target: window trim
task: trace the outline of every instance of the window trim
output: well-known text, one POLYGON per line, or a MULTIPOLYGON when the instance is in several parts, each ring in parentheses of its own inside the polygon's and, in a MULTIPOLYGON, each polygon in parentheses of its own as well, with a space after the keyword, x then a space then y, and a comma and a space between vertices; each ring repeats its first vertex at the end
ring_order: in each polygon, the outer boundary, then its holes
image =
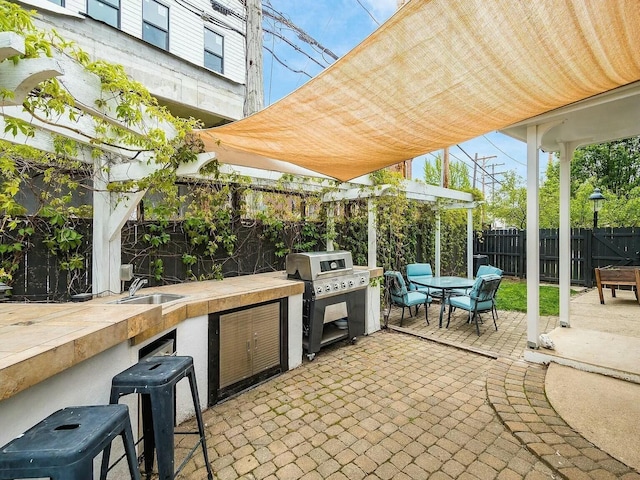
MULTIPOLYGON (((207 48, 206 40, 203 42, 204 46, 203 53, 205 54, 203 60, 204 67, 211 71, 222 74, 224 74, 225 61, 225 37, 219 33, 212 29, 204 25, 204 30, 216 35, 222 39, 222 54, 221 56, 207 48), (220 71, 215 70, 206 66, 206 53, 211 55, 220 59, 221 66, 220 71)), ((206 32, 203 32, 203 40, 206 39, 206 32)))
POLYGON ((169 52, 170 38, 170 10, 169 6, 164 3, 157 0, 148 0, 148 1, 166 8, 167 14, 167 25, 166 29, 162 27, 151 21, 145 19, 144 9, 145 1, 146 0, 142 0, 142 40, 156 47, 169 52), (162 47, 145 39, 144 36, 144 29, 145 25, 165 33, 166 37, 165 47, 162 47))
POLYGON ((122 4, 121 0, 116 0, 118 5, 119 6, 115 7, 111 4, 114 0, 86 0, 86 8, 87 16, 94 19, 94 20, 102 22, 112 27, 119 29, 121 28, 121 18, 122 4), (117 14, 117 18, 115 26, 97 18, 91 16, 89 12, 90 4, 92 3, 98 3, 103 5, 109 8, 116 10, 117 14))

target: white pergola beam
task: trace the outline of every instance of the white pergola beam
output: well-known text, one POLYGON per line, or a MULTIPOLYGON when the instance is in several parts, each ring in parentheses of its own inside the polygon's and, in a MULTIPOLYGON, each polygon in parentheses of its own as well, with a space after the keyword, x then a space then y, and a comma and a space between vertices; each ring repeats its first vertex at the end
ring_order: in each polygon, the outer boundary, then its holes
POLYGON ((25 52, 25 45, 23 37, 13 32, 0 32, 0 62, 8 58, 18 55, 23 55, 25 52))
POLYGON ((10 61, 5 61, 0 64, 0 84, 3 88, 13 92, 13 97, 0 98, 0 105, 21 105, 26 97, 38 84, 49 79, 62 74, 62 69, 55 59, 44 57, 43 58, 23 59, 16 64, 10 61))
POLYGON ((117 108, 119 104, 117 98, 121 92, 102 90, 101 82, 98 76, 87 71, 84 66, 59 53, 54 56, 63 70, 63 75, 58 79, 63 86, 73 97, 77 108, 92 116, 103 120, 137 135, 144 136, 150 129, 159 128, 167 132, 168 139, 176 134, 174 127, 166 122, 154 119, 145 113, 144 107, 140 106, 142 117, 140 124, 144 126, 144 130, 136 125, 125 124, 117 117, 117 108))

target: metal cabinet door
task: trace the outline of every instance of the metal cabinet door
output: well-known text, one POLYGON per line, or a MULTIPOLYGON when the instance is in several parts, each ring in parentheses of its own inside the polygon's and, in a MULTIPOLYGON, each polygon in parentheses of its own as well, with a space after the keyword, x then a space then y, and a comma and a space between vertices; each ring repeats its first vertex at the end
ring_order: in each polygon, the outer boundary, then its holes
POLYGON ((259 373, 269 368, 280 365, 280 303, 272 303, 251 309, 252 321, 253 375, 259 373))
POLYGON ((220 318, 220 336, 219 377, 220 389, 252 376, 252 331, 251 327, 252 323, 253 309, 248 309, 221 315, 220 318))

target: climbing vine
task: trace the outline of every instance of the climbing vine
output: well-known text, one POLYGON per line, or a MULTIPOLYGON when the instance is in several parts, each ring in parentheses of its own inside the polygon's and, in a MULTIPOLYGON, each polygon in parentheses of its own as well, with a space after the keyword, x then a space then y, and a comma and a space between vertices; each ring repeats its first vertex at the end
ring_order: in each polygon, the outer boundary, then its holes
MULTIPOLYGON (((0 0, 0 31, 17 33, 25 39, 25 53, 6 60, 16 64, 33 58, 53 56, 72 59, 100 80, 101 92, 94 105, 82 105, 57 77, 43 82, 22 101, 23 117, 3 116, 5 133, 26 138, 26 144, 0 141, 0 280, 11 284, 24 272, 23 263, 26 253, 42 246, 65 278, 66 296, 90 289, 86 271, 91 262, 87 255, 91 240, 87 220, 92 218, 95 182, 123 162, 153 163, 157 168, 143 178, 106 184, 107 190, 121 195, 141 191, 147 192, 123 235, 123 260, 135 263, 137 272, 156 284, 188 280, 218 279, 229 273, 240 274, 283 268, 287 253, 325 249, 327 240, 332 240, 335 247, 351 250, 356 264, 367 264, 367 200, 334 201, 332 223, 328 223, 323 196, 336 189, 337 183, 283 175, 277 183, 253 184, 245 177, 220 173, 216 160, 201 169, 197 179, 177 179, 176 167, 196 160, 204 145, 191 132, 199 126, 195 120, 173 117, 141 84, 128 78, 122 66, 91 60, 88 54, 53 31, 44 32, 35 27, 30 14, 11 2, 0 0), (38 150, 36 121, 61 133, 52 136, 48 151, 38 150), (101 115, 89 115, 87 111, 100 111, 101 115)), ((373 186, 392 185, 385 195, 373 198, 377 213, 379 265, 396 269, 416 260, 433 261, 434 219, 439 207, 411 202, 402 192, 400 176, 382 170, 372 175, 373 186)), ((443 213, 443 229, 447 245, 462 245, 466 237, 460 233, 458 217, 443 213)), ((460 248, 454 247, 443 257, 446 271, 459 271, 460 248)), ((14 93, 0 86, 0 102, 12 100, 14 93)))

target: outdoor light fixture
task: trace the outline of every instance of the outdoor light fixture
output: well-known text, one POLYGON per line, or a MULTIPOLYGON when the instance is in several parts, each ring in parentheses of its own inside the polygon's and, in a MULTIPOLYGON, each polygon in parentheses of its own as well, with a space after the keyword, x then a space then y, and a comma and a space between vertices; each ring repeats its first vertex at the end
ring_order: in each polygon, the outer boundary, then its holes
POLYGON ((593 218, 593 227, 594 231, 597 227, 598 219, 598 212, 601 208, 605 199, 601 192, 599 188, 595 188, 593 193, 589 196, 589 200, 593 202, 594 217, 593 218))

